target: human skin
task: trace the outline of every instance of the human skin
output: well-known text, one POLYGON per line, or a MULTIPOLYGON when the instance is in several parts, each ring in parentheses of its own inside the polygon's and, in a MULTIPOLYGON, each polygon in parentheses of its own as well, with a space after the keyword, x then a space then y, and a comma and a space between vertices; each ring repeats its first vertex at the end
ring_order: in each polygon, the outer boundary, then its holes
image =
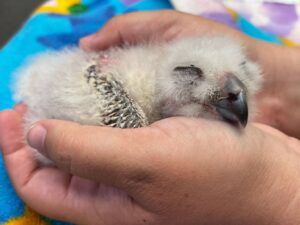
MULTIPOLYGON (((15 188, 23 200, 32 208, 44 215, 78 224, 93 224, 105 225, 124 224, 181 225, 222 224, 227 225, 270 224, 295 225, 300 223, 300 144, 298 140, 268 126, 251 123, 243 130, 238 130, 225 123, 200 119, 171 118, 156 122, 149 127, 125 130, 103 127, 83 126, 72 122, 49 120, 39 122, 31 129, 28 135, 29 144, 54 161, 59 168, 40 167, 29 152, 29 146, 23 144, 22 117, 26 109, 21 105, 12 110, 0 113, 0 141, 7 169, 15 188)), ((173 12, 161 12, 165 19, 187 16, 183 14, 173 15, 173 12)), ((143 23, 142 19, 155 14, 150 13, 140 17, 141 14, 130 14, 138 19, 139 23, 143 23)), ((111 26, 117 31, 118 18, 104 28, 103 32, 111 26)), ((200 19, 203 27, 207 26, 211 29, 218 30, 211 27, 214 23, 200 19)), ((185 27, 194 21, 197 17, 188 17, 185 27)), ((122 39, 136 42, 123 34, 122 39)), ((121 43, 116 39, 110 38, 113 44, 121 43)), ((249 38, 237 33, 243 41, 249 38)), ((87 47, 85 38, 81 45, 87 47)), ((106 48, 104 40, 100 49, 106 48)), ((250 51, 253 57, 261 58, 250 51)), ((157 33, 163 34, 162 30, 157 29, 157 33)), ((103 36, 100 31, 98 38, 103 36)))
POLYGON ((40 213, 49 217, 78 224, 93 225, 138 225, 142 224, 159 225, 200 225, 204 224, 248 225, 298 225, 300 221, 300 160, 300 142, 270 127, 258 124, 249 124, 245 130, 240 131, 222 122, 182 118, 170 118, 155 123, 148 127, 126 130, 104 127, 83 126, 72 122, 49 120, 40 122, 32 128, 28 136, 29 144, 54 161, 58 167, 42 167, 38 165, 22 138, 22 116, 25 110, 23 106, 17 106, 15 110, 0 112, 0 141, 6 167, 15 189, 28 206, 40 213))

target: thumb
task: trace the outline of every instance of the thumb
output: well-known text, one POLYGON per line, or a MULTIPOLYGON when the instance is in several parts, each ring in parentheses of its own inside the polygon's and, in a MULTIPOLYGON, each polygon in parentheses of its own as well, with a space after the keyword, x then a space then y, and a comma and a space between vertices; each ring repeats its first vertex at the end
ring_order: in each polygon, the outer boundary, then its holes
POLYGON ((151 176, 150 155, 154 152, 150 148, 154 148, 156 140, 161 139, 161 136, 152 128, 124 129, 80 125, 76 123, 56 120, 45 120, 34 125, 28 132, 27 139, 30 146, 36 149, 41 153, 55 162, 58 167, 72 174, 124 189, 128 191, 137 182, 146 182, 151 176))

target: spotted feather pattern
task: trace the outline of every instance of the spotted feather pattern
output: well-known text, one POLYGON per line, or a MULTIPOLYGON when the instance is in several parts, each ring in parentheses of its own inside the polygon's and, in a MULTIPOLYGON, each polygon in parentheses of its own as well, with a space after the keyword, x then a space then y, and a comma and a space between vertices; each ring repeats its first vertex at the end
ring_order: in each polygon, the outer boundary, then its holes
POLYGON ((97 65, 91 65, 87 70, 85 76, 88 82, 94 89, 102 102, 100 111, 103 119, 102 123, 107 126, 122 128, 135 128, 147 126, 148 122, 144 112, 141 108, 127 93, 124 89, 122 84, 114 78, 113 74, 103 74, 100 69, 97 65))

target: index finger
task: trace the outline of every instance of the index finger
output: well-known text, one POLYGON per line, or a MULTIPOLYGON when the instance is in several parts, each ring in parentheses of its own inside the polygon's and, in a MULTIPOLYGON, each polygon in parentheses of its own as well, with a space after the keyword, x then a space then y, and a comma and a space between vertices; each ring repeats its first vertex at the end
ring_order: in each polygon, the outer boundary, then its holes
POLYGON ((166 41, 172 38, 177 34, 177 30, 168 31, 173 28, 173 26, 178 17, 178 12, 173 11, 169 10, 161 10, 163 11, 147 12, 138 12, 130 13, 114 17, 101 29, 96 33, 81 39, 80 44, 81 48, 88 50, 96 51, 103 50, 111 46, 120 45, 126 43, 137 43, 142 41, 155 40, 162 40, 166 41))

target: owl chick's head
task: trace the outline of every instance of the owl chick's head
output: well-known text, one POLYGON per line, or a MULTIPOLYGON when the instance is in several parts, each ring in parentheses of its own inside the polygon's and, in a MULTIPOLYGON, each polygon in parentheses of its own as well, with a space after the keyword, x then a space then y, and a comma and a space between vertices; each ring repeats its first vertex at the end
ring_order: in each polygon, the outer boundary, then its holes
POLYGON ((160 99, 162 110, 164 116, 185 116, 211 118, 224 120, 236 125, 246 126, 249 117, 253 117, 254 109, 253 98, 260 87, 261 79, 261 73, 259 67, 248 59, 240 43, 236 43, 232 39, 221 37, 203 37, 201 38, 192 38, 171 42, 167 47, 165 60, 160 71, 159 85, 161 94, 160 99))

